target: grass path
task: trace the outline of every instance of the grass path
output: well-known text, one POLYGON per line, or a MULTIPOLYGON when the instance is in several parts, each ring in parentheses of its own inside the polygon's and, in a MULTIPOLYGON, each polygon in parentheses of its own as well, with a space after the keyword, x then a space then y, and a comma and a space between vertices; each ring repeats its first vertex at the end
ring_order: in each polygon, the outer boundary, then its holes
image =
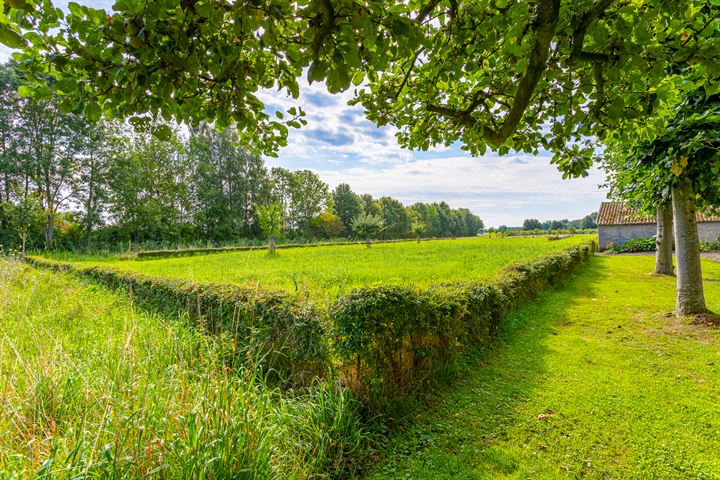
MULTIPOLYGON (((596 257, 561 289, 544 294, 537 302, 516 312, 506 323, 497 349, 485 358, 485 363, 471 370, 414 421, 408 432, 390 442, 384 459, 370 478, 455 479, 597 478, 676 479, 720 479, 720 330, 679 321, 665 315, 674 308, 674 279, 651 277, 653 257, 596 257)), ((703 264, 708 307, 720 313, 720 264, 708 261, 703 264)))

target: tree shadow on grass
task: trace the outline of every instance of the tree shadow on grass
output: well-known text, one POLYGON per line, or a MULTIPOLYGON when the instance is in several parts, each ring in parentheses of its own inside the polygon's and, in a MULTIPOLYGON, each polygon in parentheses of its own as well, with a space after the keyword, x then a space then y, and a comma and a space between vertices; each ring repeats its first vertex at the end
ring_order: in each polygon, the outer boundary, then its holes
MULTIPOLYGON (((582 298, 593 298, 596 285, 608 277, 602 258, 594 257, 555 287, 543 293, 533 301, 510 314, 502 323, 498 336, 491 349, 480 354, 461 371, 457 380, 451 385, 445 385, 429 395, 428 408, 418 413, 401 434, 389 439, 381 460, 374 470, 370 478, 427 478, 438 479, 489 478, 511 474, 517 469, 516 459, 492 445, 508 438, 508 428, 520 420, 516 412, 519 406, 531 400, 533 393, 542 383, 542 377, 548 373, 544 357, 549 352, 544 339, 557 334, 556 327, 571 320, 567 314, 568 307, 582 298)), ((550 419, 555 413, 549 408, 536 413, 550 419)))

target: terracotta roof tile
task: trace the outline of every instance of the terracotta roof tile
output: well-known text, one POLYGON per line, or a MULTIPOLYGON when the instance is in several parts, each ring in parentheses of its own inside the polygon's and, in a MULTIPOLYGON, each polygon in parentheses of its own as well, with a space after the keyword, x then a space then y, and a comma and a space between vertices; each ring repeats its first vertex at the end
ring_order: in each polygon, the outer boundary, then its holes
MULTIPOLYGON (((656 217, 644 215, 620 202, 602 202, 598 214, 596 223, 599 225, 621 225, 648 224, 656 222, 656 217)), ((720 216, 700 214, 699 212, 696 217, 698 222, 720 222, 720 216)))

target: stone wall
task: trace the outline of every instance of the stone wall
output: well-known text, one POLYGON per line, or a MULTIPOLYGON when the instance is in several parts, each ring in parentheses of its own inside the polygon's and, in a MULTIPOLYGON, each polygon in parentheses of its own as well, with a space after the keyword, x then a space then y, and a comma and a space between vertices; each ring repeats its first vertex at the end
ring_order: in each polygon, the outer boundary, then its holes
MULTIPOLYGON (((639 224, 637 225, 598 225, 599 251, 603 251, 607 249, 609 244, 619 245, 635 238, 653 238, 656 234, 656 224, 639 224)), ((720 222, 700 222, 698 225, 698 234, 701 242, 717 241, 720 236, 720 222)))

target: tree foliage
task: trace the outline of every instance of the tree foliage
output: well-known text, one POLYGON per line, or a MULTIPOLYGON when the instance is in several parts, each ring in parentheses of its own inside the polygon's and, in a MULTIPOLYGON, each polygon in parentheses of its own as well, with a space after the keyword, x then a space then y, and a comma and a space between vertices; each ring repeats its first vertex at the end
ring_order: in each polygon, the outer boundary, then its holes
POLYGON ((366 239, 367 241, 367 246, 370 247, 370 242, 371 238, 381 232, 385 226, 381 217, 380 216, 367 213, 362 213, 353 220, 353 230, 357 235, 366 239))
POLYGON ((720 128, 720 94, 708 96, 704 89, 697 89, 687 95, 665 130, 654 139, 640 142, 630 147, 619 143, 607 152, 602 164, 608 175, 608 185, 612 196, 623 199, 652 213, 657 205, 670 205, 672 189, 682 181, 688 178, 692 183, 692 188, 697 196, 697 203, 701 208, 716 207, 720 204, 720 128))
POLYGON ((610 138, 618 142, 633 142, 640 133, 662 126, 663 116, 678 99, 678 93, 690 85, 716 90, 720 66, 715 62, 720 51, 717 1, 649 0, 638 2, 607 0, 565 0, 503 1, 409 2, 417 8, 414 19, 424 38, 411 55, 393 55, 380 75, 370 71, 370 87, 362 90, 358 98, 374 122, 392 124, 400 129, 398 137, 403 145, 425 149, 458 141, 472 154, 483 154, 488 147, 503 153, 511 150, 533 152, 543 147, 556 153, 554 160, 566 175, 582 175, 590 164, 595 140, 610 138), (685 82, 685 76, 692 76, 693 83, 685 82))
POLYGON ((267 205, 257 207, 257 212, 259 225, 265 237, 278 236, 282 233, 284 227, 284 223, 282 206, 276 203, 272 203, 267 205))
POLYGON ((360 214, 363 210, 363 206, 362 199, 358 195, 354 193, 349 185, 345 183, 341 183, 332 191, 333 203, 333 210, 340 218, 347 231, 352 231, 352 220, 360 214))
POLYGON ((329 239, 342 237, 346 232, 345 226, 339 216, 332 212, 326 211, 315 217, 310 220, 309 230, 312 236, 318 238, 329 239))
POLYGON ((523 229, 526 230, 531 230, 542 229, 543 225, 539 220, 535 219, 525 219, 523 222, 523 229))
MULTIPOLYGON (((607 139, 627 143, 664 125, 665 117, 687 88, 704 88, 711 94, 718 90, 720 35, 717 0, 513 0, 437 0, 398 2, 387 0, 261 0, 254 2, 171 0, 156 2, 117 0, 114 13, 70 3, 68 15, 46 3, 34 12, 33 31, 25 35, 32 45, 23 56, 27 70, 39 75, 50 74, 68 97, 60 106, 68 110, 82 107, 92 119, 105 112, 112 117, 130 117, 134 124, 151 126, 151 116, 193 124, 209 119, 221 127, 235 123, 244 142, 270 154, 285 143, 288 128, 301 126, 303 111, 295 106, 286 112, 268 112, 256 93, 262 89, 279 89, 296 98, 299 92, 297 78, 306 72, 310 81, 324 80, 331 93, 368 82, 355 96, 375 123, 396 125, 402 145, 423 149, 459 141, 470 154, 483 154, 488 147, 501 152, 551 150, 565 175, 582 175, 590 164, 594 141, 607 139)), ((41 96, 49 92, 43 80, 33 94, 41 96)), ((156 134, 167 137, 167 127, 155 123, 156 134)))
POLYGON ((439 237, 474 235, 481 220, 466 209, 451 209, 446 203, 408 207, 390 197, 374 198, 370 195, 358 196, 346 185, 340 185, 331 195, 329 187, 317 174, 307 170, 293 171, 277 167, 268 172, 263 160, 238 144, 239 138, 231 128, 220 132, 206 122, 188 130, 166 125, 170 135, 163 141, 148 130, 137 130, 122 122, 92 121, 83 115, 58 111, 57 105, 62 101, 58 96, 42 99, 21 97, 16 93, 23 80, 13 63, 0 67, 0 199, 4 205, 0 218, 0 244, 20 245, 20 232, 10 219, 10 211, 31 195, 40 202, 44 220, 42 227, 28 230, 28 242, 34 249, 51 237, 56 248, 136 246, 157 247, 190 243, 231 243, 259 237, 262 233, 258 219, 257 206, 272 203, 281 204, 285 233, 290 238, 336 237, 353 234, 352 219, 367 211, 384 219, 389 228, 381 233, 382 238, 402 238, 412 236, 410 220, 424 211, 442 211, 446 220, 427 233, 439 237))

